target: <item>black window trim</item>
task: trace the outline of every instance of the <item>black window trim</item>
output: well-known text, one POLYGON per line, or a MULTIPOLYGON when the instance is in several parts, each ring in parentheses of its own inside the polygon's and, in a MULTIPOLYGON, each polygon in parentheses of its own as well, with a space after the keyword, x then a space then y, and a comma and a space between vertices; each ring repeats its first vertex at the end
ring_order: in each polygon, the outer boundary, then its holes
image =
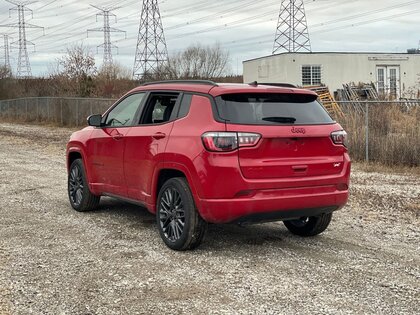
POLYGON ((132 125, 135 127, 148 126, 155 126, 162 125, 173 122, 174 121, 178 119, 178 114, 182 98, 183 98, 184 91, 174 90, 148 90, 147 93, 145 102, 146 102, 143 107, 142 112, 136 120, 136 124, 132 125), (149 106, 149 102, 152 96, 154 95, 158 95, 160 94, 178 94, 177 100, 172 111, 171 116, 169 120, 161 123, 155 123, 145 124, 141 122, 145 119, 145 117, 146 113, 149 106))

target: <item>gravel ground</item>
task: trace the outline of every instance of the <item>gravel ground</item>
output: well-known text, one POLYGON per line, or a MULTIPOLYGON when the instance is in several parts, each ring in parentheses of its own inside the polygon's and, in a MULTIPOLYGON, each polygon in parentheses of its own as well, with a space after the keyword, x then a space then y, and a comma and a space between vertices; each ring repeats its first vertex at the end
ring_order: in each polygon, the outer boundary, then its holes
POLYGON ((114 200, 104 199, 99 210, 88 213, 78 213, 70 208, 66 195, 65 144, 72 130, 0 123, 0 314, 140 314, 169 313, 205 314, 420 314, 420 286, 420 176, 407 174, 366 173, 355 165, 352 177, 352 195, 347 206, 336 213, 329 229, 320 236, 313 238, 301 238, 291 235, 280 222, 242 227, 230 225, 211 225, 203 245, 197 250, 190 252, 175 252, 168 249, 159 238, 153 216, 144 209, 114 200))

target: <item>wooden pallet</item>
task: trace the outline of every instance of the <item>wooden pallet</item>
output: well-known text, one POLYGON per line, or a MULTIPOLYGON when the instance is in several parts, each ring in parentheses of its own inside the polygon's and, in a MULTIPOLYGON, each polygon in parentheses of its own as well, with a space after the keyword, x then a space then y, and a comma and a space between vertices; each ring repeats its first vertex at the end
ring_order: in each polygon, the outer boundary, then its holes
POLYGON ((335 118, 340 118, 344 117, 344 114, 338 103, 336 102, 334 98, 331 94, 328 87, 326 86, 305 86, 304 88, 312 91, 318 94, 319 99, 322 103, 325 108, 329 113, 329 114, 335 118))

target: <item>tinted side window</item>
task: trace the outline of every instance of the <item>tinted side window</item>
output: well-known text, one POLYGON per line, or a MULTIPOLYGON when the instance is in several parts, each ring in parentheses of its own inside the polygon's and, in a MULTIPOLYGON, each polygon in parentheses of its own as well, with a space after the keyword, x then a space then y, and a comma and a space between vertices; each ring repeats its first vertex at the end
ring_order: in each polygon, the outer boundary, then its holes
POLYGON ((242 94, 233 94, 223 95, 216 98, 216 103, 220 117, 232 123, 243 124, 271 125, 286 124, 290 125, 297 124, 323 124, 332 123, 333 121, 321 104, 316 101, 314 96, 310 95, 258 93, 246 93, 242 94))
POLYGON ((117 127, 130 126, 132 125, 137 111, 145 94, 146 93, 140 93, 134 94, 129 96, 124 99, 111 110, 108 115, 105 122, 105 127, 117 127))
POLYGON ((151 94, 147 103, 144 114, 142 120, 141 124, 157 124, 166 122, 170 120, 173 111, 176 103, 180 93, 160 93, 158 94, 151 94))

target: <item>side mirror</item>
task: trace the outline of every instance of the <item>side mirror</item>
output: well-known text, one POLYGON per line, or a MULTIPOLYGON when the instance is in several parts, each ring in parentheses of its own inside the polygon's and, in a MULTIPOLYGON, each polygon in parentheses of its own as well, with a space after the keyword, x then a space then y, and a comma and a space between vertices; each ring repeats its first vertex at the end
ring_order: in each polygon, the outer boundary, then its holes
POLYGON ((89 126, 97 127, 101 127, 102 117, 103 116, 99 114, 95 114, 88 117, 87 120, 89 126))

